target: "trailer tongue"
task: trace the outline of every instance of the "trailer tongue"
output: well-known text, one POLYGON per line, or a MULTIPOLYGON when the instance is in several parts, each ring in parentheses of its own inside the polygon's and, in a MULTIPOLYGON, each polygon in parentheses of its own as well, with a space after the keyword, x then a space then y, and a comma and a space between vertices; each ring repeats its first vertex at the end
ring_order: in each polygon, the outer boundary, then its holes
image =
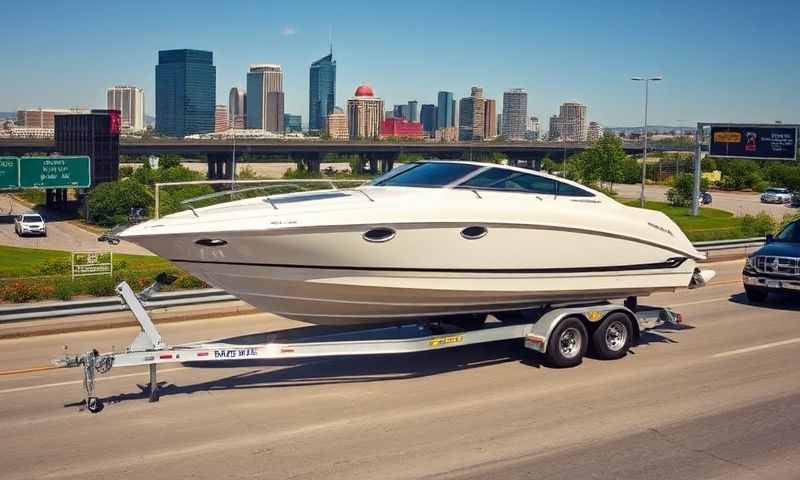
POLYGON ((148 366, 150 377, 146 387, 151 403, 159 400, 157 365, 171 363, 337 356, 412 353, 512 339, 525 339, 524 347, 544 354, 551 366, 568 367, 578 365, 590 347, 596 357, 610 359, 623 357, 630 346, 635 344, 641 332, 665 324, 681 323, 680 315, 667 308, 637 307, 635 299, 628 299, 624 306, 604 301, 587 304, 559 306, 543 309, 528 319, 521 318, 518 322, 493 322, 474 330, 463 330, 447 324, 423 324, 352 330, 314 337, 290 343, 236 344, 207 342, 173 345, 166 344, 140 300, 128 284, 122 281, 116 288, 117 293, 139 323, 141 331, 124 352, 99 353, 96 349, 81 355, 67 355, 52 362, 56 365, 67 368, 82 367, 84 376, 85 405, 92 414, 102 410, 103 403, 96 393, 95 383, 96 375, 106 373, 114 367, 148 366))

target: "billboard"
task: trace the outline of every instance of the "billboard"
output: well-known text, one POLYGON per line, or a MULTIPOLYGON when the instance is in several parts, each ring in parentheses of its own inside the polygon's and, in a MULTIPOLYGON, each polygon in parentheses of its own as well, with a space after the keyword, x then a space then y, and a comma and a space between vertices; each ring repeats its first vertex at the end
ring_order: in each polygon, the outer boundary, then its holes
POLYGON ((797 128, 778 125, 743 126, 711 125, 710 150, 708 155, 720 157, 788 160, 796 160, 797 148, 797 128))
POLYGON ((51 156, 47 157, 19 157, 19 187, 24 188, 88 188, 91 184, 91 162, 89 156, 51 156))
POLYGON ((16 157, 0 157, 0 189, 12 189, 17 188, 19 180, 19 159, 16 157))

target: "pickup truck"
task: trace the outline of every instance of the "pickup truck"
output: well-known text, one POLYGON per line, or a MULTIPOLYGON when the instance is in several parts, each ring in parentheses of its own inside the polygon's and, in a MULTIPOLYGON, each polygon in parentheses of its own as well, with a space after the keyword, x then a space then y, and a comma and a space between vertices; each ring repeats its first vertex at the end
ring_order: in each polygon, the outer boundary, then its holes
POLYGON ((765 245, 747 258, 742 274, 745 293, 749 301, 757 303, 766 301, 770 292, 782 292, 795 295, 800 295, 800 220, 796 220, 785 227, 775 236, 767 235, 765 245))

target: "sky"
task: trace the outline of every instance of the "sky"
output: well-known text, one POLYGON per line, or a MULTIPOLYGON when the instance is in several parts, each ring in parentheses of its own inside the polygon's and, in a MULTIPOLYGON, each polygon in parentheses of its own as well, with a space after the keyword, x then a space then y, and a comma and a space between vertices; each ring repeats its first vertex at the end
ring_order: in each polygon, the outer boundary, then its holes
POLYGON ((538 116, 544 127, 563 101, 580 101, 588 106, 588 118, 607 126, 635 126, 643 123, 644 85, 630 80, 631 75, 664 76, 664 80, 650 87, 649 124, 689 126, 699 121, 800 123, 800 3, 796 0, 589 1, 506 0, 502 2, 407 0, 401 2, 299 1, 274 1, 139 0, 135 2, 42 0, 10 3, 3 8, 5 46, 0 52, 0 112, 29 107, 105 107, 105 88, 123 83, 144 88, 147 114, 154 115, 154 80, 158 49, 192 48, 213 51, 217 74, 217 103, 226 104, 231 86, 245 87, 249 64, 274 62, 284 67, 285 112, 308 116, 308 70, 311 62, 327 54, 330 31, 337 65, 336 105, 345 105, 359 83, 369 84, 388 107, 409 100, 435 104, 438 90, 453 91, 456 98, 468 96, 471 85, 483 86, 486 98, 497 98, 499 113, 504 89, 525 87, 529 93, 528 115, 538 116))

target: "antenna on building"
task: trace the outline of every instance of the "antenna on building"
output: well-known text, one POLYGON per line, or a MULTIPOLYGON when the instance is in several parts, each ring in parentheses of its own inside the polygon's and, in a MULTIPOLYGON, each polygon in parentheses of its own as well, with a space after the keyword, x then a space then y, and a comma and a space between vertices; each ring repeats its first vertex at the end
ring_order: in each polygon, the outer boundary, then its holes
POLYGON ((330 55, 332 58, 332 26, 330 26, 329 29, 329 43, 330 55))

